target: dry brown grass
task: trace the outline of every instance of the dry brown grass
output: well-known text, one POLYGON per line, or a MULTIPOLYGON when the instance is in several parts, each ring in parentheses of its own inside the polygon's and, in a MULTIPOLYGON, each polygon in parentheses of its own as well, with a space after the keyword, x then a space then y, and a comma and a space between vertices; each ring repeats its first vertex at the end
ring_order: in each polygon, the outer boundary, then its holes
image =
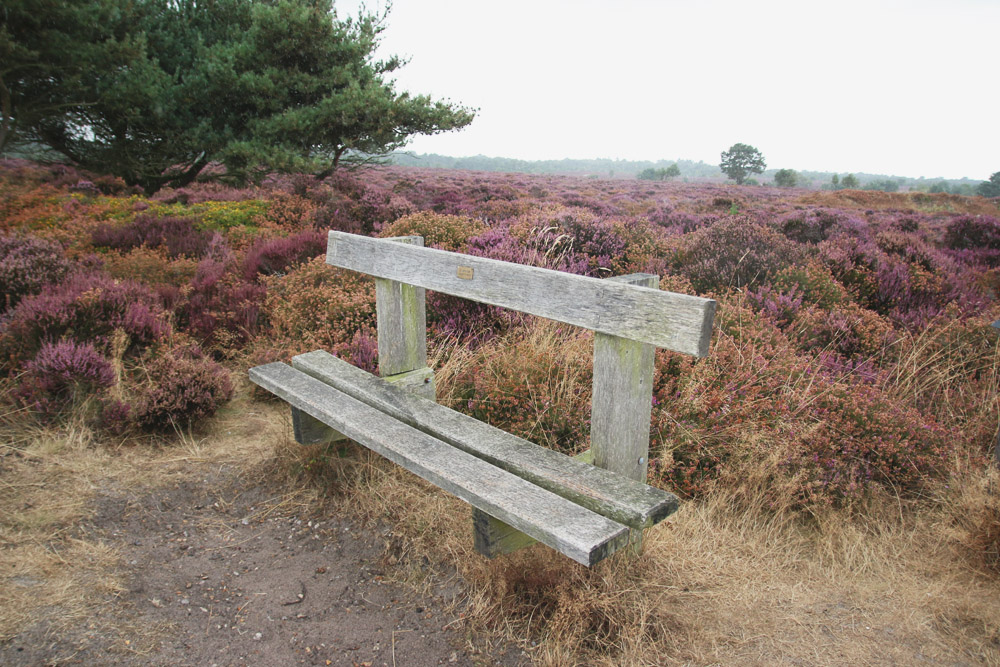
POLYGON ((442 564, 435 577, 456 571, 468 588, 466 623, 471 645, 481 647, 505 642, 519 644, 543 665, 758 664, 908 664, 916 662, 1000 664, 1000 581, 976 552, 974 510, 991 492, 983 479, 972 476, 947 490, 939 505, 909 506, 891 497, 874 499, 867 511, 851 518, 834 512, 808 520, 747 507, 746 497, 734 499, 720 492, 703 502, 687 502, 675 517, 647 533, 643 553, 637 557, 618 556, 588 570, 539 545, 489 562, 473 552, 469 508, 407 473, 362 455, 355 464, 365 470, 348 488, 341 486, 337 510, 392 529, 386 533, 387 563, 397 565, 396 576, 416 586, 427 583, 427 562, 442 564))
MULTIPOLYGON (((11 637, 30 623, 45 619, 52 634, 78 625, 112 602, 122 585, 117 553, 100 540, 74 530, 92 514, 95 495, 109 490, 154 488, 190 475, 196 465, 233 467, 249 481, 273 484, 276 500, 260 510, 335 513, 378 526, 385 542, 384 561, 396 578, 420 589, 448 578, 463 581, 465 626, 469 644, 478 649, 503 643, 519 645, 541 665, 804 664, 1000 664, 1000 575, 997 570, 1000 475, 968 461, 955 461, 955 475, 917 503, 883 495, 849 516, 835 511, 807 518, 774 510, 744 482, 738 498, 721 488, 704 501, 687 501, 673 518, 648 532, 641 556, 618 556, 588 570, 539 545, 489 562, 473 552, 470 510, 465 504, 356 446, 300 447, 291 441, 288 409, 281 403, 252 401, 246 385, 202 435, 183 433, 168 444, 99 442, 81 425, 50 429, 5 426, 0 490, 0 639, 11 637)), ((449 374, 459 372, 466 352, 451 349, 437 378, 446 393, 449 374)))
MULTIPOLYGON (((395 565, 396 578, 423 587, 432 579, 458 575, 467 587, 466 626, 471 647, 518 644, 542 665, 801 664, 1000 664, 1000 578, 997 573, 1000 532, 1000 478, 977 461, 955 460, 952 478, 928 488, 927 496, 909 501, 884 493, 847 512, 832 510, 808 516, 774 507, 766 443, 760 443, 759 466, 741 468, 739 484, 720 483, 706 500, 685 502, 678 514, 647 533, 641 556, 620 555, 588 570, 539 545, 489 562, 474 552, 469 507, 415 477, 360 450, 343 450, 343 456, 323 455, 321 447, 298 450, 285 470, 310 470, 312 484, 330 490, 327 508, 385 528, 387 565, 395 565)), ((957 384, 953 344, 917 339, 905 352, 914 370, 894 377, 895 388, 938 402, 957 384), (934 370, 947 358, 952 370, 934 370)), ((442 355, 438 394, 448 398, 451 382, 472 357, 457 347, 442 355)), ((972 373, 995 375, 994 352, 977 356, 972 373)), ((965 422, 993 418, 989 396, 981 414, 956 414, 951 419, 965 422)))

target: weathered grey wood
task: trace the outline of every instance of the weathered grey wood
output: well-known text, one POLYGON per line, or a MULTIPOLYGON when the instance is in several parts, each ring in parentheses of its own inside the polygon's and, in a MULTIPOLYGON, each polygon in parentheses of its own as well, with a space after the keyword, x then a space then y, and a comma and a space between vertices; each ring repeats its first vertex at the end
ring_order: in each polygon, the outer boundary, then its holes
POLYGON ((429 400, 436 400, 436 388, 434 370, 428 367, 424 367, 415 370, 390 376, 383 377, 384 380, 400 388, 420 396, 429 400))
MULTIPOLYGON (((387 376, 399 374, 425 367, 427 362, 425 288, 382 278, 376 278, 377 337, 380 375, 387 376)), ((418 247, 423 247, 423 238, 419 236, 386 238, 382 241, 397 244, 408 244, 418 247)))
POLYGON ((294 438, 299 444, 308 445, 323 443, 330 443, 347 439, 344 435, 338 432, 295 407, 291 407, 291 412, 294 438))
MULTIPOLYGON (((491 559, 499 555, 508 554, 535 543, 534 539, 481 511, 473 509, 474 544, 477 552, 491 559)), ((593 453, 590 448, 571 457, 578 461, 593 465, 593 453)), ((631 542, 633 547, 641 543, 642 533, 642 528, 630 528, 631 542)))
POLYGON ((678 500, 674 495, 587 464, 524 440, 443 406, 395 388, 379 378, 335 357, 324 351, 320 350, 293 357, 293 367, 342 391, 390 416, 596 512, 623 524, 640 529, 653 525, 673 513, 678 508, 678 500))
POLYGON ((504 307, 601 332, 699 356, 707 354, 716 304, 713 300, 693 296, 640 288, 626 284, 428 248, 417 247, 332 230, 329 234, 327 262, 332 265, 481 302, 504 307))
POLYGON ((491 559, 499 555, 508 554, 535 543, 535 539, 484 512, 473 509, 473 520, 474 545, 477 552, 491 559))
MULTIPOLYGON (((250 369, 250 379, 258 385, 347 436, 476 507, 589 567, 628 543, 628 528, 578 505, 405 424, 399 420, 281 362, 276 362, 250 369)), ((382 382, 384 386, 415 400, 423 400, 382 382)))
MULTIPOLYGON (((601 333, 595 333, 591 427, 591 446, 595 465, 645 483, 647 473, 653 375, 656 349, 650 344, 601 333)), ((633 274, 610 279, 653 290, 658 289, 659 278, 651 274, 633 274)))

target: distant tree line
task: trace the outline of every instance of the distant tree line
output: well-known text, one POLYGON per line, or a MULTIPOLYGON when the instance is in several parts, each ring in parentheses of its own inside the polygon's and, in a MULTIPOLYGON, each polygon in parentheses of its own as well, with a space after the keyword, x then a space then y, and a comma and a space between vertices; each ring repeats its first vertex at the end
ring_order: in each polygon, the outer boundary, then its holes
MULTIPOLYGON (((568 159, 533 161, 483 156, 455 157, 432 154, 415 155, 397 152, 390 157, 392 163, 404 166, 536 174, 579 174, 617 178, 658 178, 676 164, 684 181, 716 181, 725 176, 718 165, 686 160, 653 162, 605 159, 568 159)), ((969 179, 939 180, 929 182, 924 179, 855 173, 843 175, 804 170, 779 169, 774 171, 766 170, 761 174, 765 178, 771 178, 778 187, 809 187, 829 190, 844 189, 882 189, 895 192, 904 189, 965 195, 1000 196, 1000 171, 988 181, 978 183, 969 179)), ((758 182, 747 176, 744 185, 754 185, 758 182)))

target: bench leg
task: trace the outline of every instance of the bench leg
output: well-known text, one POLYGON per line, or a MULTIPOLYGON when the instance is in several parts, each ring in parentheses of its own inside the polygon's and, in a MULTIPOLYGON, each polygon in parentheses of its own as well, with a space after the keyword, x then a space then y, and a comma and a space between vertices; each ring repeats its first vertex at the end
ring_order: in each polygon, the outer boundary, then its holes
POLYGON ((292 406, 291 410, 294 438, 299 444, 308 445, 323 443, 330 443, 345 440, 347 437, 306 413, 292 406))
POLYGON ((503 522, 478 509, 473 508, 474 545, 477 552, 489 558, 493 558, 499 555, 508 554, 535 543, 536 540, 520 532, 503 522))

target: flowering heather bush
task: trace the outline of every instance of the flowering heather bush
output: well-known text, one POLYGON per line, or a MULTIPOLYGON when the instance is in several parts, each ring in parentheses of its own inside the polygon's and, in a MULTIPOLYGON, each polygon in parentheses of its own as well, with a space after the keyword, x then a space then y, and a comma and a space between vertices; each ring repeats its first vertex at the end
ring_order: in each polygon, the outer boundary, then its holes
POLYGON ((40 294, 25 298, 11 312, 0 337, 0 345, 10 359, 19 360, 33 357, 46 342, 66 338, 82 343, 91 341, 99 350, 107 350, 114 331, 121 329, 130 339, 133 346, 144 347, 167 336, 170 332, 170 325, 155 293, 147 287, 133 281, 119 281, 101 273, 73 273, 62 283, 45 287, 40 294))
POLYGON ((762 286, 756 290, 748 291, 747 295, 750 303, 754 308, 771 319, 780 327, 784 329, 794 321, 803 304, 803 297, 794 285, 788 292, 778 291, 769 286, 762 286))
POLYGON ((823 260, 837 279, 844 285, 859 304, 912 329, 919 328, 938 315, 950 304, 956 304, 967 311, 982 307, 982 299, 973 274, 916 236, 898 231, 886 230, 873 235, 841 235, 823 242, 819 245, 823 260))
MULTIPOLYGON (((351 226, 356 228, 356 233, 369 234, 380 230, 384 225, 410 213, 416 212, 416 207, 403 196, 373 183, 363 183, 352 175, 344 174, 336 174, 329 179, 332 187, 341 194, 340 201, 344 202, 346 210, 340 212, 338 216, 345 216, 352 222, 351 226)), ((354 231, 343 228, 343 224, 335 226, 346 231, 354 231)))
POLYGON ((777 221, 777 228, 788 238, 800 243, 816 244, 826 239, 834 233, 854 229, 864 228, 865 224, 862 220, 848 215, 841 211, 821 208, 798 210, 785 215, 777 221))
POLYGON ((1000 220, 994 217, 981 215, 977 216, 965 215, 956 217, 947 224, 944 237, 944 243, 948 248, 957 250, 964 249, 985 249, 1000 250, 1000 220))
POLYGON ((143 214, 137 217, 134 222, 124 226, 102 225, 92 232, 92 242, 94 246, 118 250, 128 250, 142 246, 153 248, 165 247, 169 257, 201 257, 205 252, 214 235, 213 233, 196 229, 194 218, 160 217, 143 214))
POLYGON ((336 356, 372 374, 378 374, 378 346, 376 329, 363 325, 353 336, 349 342, 336 345, 329 351, 336 356))
POLYGON ((777 272, 771 282, 771 289, 790 294, 795 291, 796 298, 801 298, 803 303, 829 309, 850 300, 850 296, 844 286, 839 283, 828 268, 815 260, 811 259, 803 263, 787 267, 777 272))
POLYGON ((385 238, 399 236, 418 235, 423 237, 425 247, 432 247, 449 251, 463 251, 469 239, 484 231, 484 226, 471 218, 427 212, 419 212, 404 216, 384 227, 378 236, 385 238))
POLYGON ((71 407, 89 394, 114 385, 115 374, 111 365, 91 344, 65 340, 57 343, 44 343, 32 361, 26 362, 15 397, 21 404, 42 415, 51 416, 71 407))
POLYGON ((138 425, 150 430, 167 431, 191 425, 211 415, 232 396, 233 388, 228 372, 220 365, 204 357, 196 349, 165 350, 152 357, 146 365, 147 382, 138 390, 139 396, 135 402, 132 417, 138 425))
POLYGON ((435 212, 448 215, 468 215, 472 207, 465 199, 461 192, 450 190, 439 194, 434 197, 431 202, 431 209, 435 212))
POLYGON ((316 230, 300 232, 290 237, 262 239, 248 250, 243 265, 243 277, 247 280, 254 280, 260 275, 268 275, 283 274, 291 267, 325 254, 327 242, 327 233, 316 230))
POLYGON ((785 464, 787 471, 801 477, 802 501, 811 504, 833 504, 857 498, 869 488, 879 486, 904 493, 919 490, 929 477, 940 475, 946 468, 956 442, 954 433, 875 386, 860 384, 834 384, 825 391, 816 395, 816 402, 810 409, 813 414, 824 419, 810 432, 795 431, 788 434, 795 443, 785 464))
POLYGON ((511 223, 511 231, 525 243, 549 254, 555 249, 564 254, 571 265, 587 265, 582 271, 578 269, 572 271, 596 277, 625 274, 636 271, 662 250, 657 244, 657 233, 646 220, 609 218, 600 217, 587 209, 558 206, 538 207, 518 217, 511 223))
POLYGON ((794 340, 800 349, 813 352, 834 352, 848 359, 866 359, 876 357, 895 340, 895 333, 891 324, 877 314, 854 303, 848 303, 831 310, 814 307, 805 308, 797 316, 789 336, 794 340))
POLYGON ((337 269, 326 265, 324 258, 320 257, 300 265, 284 276, 267 276, 263 280, 267 293, 264 303, 264 312, 270 327, 268 337, 275 346, 296 353, 322 348, 331 351, 353 343, 357 332, 374 330, 376 326, 374 281, 355 272, 337 269))
MULTIPOLYGON (((587 260, 572 252, 571 240, 564 236, 551 237, 546 229, 536 230, 535 235, 528 235, 522 230, 521 234, 529 237, 527 243, 511 233, 511 228, 502 224, 498 224, 475 236, 468 239, 466 251, 470 255, 582 274, 587 271, 587 260)), ((521 313, 431 291, 427 297, 427 310, 428 326, 437 335, 454 336, 470 345, 478 345, 524 321, 521 313)))
POLYGON ((467 249, 468 254, 521 264, 580 274, 586 273, 588 264, 587 259, 573 252, 572 239, 565 235, 554 235, 549 228, 521 226, 516 230, 506 224, 498 224, 469 239, 467 249))
POLYGON ((227 265, 212 258, 207 258, 200 262, 177 310, 179 325, 197 339, 200 345, 211 348, 225 355, 240 348, 258 332, 260 325, 260 313, 266 290, 262 285, 245 282, 232 272, 227 270, 227 265))
POLYGON ((991 216, 966 216, 954 217, 946 226, 943 241, 945 247, 951 250, 951 256, 967 265, 979 265, 989 267, 1000 267, 1000 220, 991 216))
POLYGON ((65 256, 62 248, 59 244, 30 236, 0 235, 0 313, 16 305, 23 297, 40 292, 43 286, 61 280, 69 270, 71 263, 65 256))
POLYGON ((702 293, 724 291, 730 288, 753 288, 770 282, 775 274, 802 259, 804 255, 795 244, 773 230, 757 223, 747 217, 729 217, 710 227, 704 228, 682 237, 679 248, 672 258, 673 268, 689 279, 696 290, 702 293))
POLYGON ((847 503, 876 487, 904 493, 918 490, 927 478, 943 473, 955 444, 955 433, 906 403, 905 399, 871 378, 844 377, 796 353, 773 326, 755 318, 737 303, 728 303, 711 355, 699 361, 659 351, 654 388, 652 474, 682 492, 695 495, 708 491, 715 482, 738 487, 763 475, 767 482, 763 485, 775 506, 809 506, 847 503))

